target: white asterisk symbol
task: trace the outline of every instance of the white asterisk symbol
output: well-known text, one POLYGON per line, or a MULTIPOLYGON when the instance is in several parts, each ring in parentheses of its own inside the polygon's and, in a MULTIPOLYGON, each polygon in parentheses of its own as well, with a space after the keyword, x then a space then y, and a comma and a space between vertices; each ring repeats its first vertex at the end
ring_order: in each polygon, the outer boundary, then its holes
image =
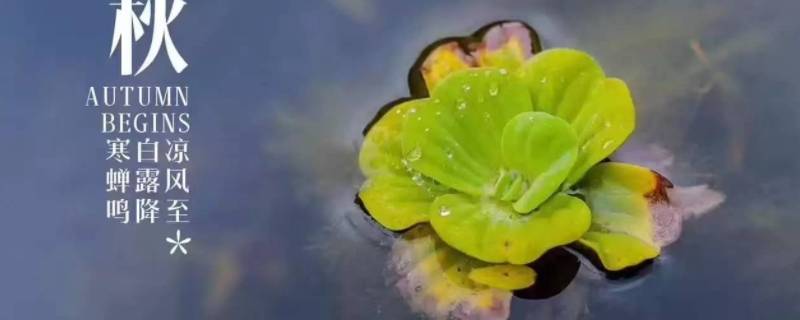
POLYGON ((171 255, 173 255, 176 251, 178 248, 184 255, 188 255, 188 250, 183 246, 191 242, 191 238, 189 238, 181 239, 181 232, 179 229, 176 231, 176 235, 175 239, 173 239, 169 237, 166 238, 166 242, 173 244, 173 245, 169 253, 171 255))

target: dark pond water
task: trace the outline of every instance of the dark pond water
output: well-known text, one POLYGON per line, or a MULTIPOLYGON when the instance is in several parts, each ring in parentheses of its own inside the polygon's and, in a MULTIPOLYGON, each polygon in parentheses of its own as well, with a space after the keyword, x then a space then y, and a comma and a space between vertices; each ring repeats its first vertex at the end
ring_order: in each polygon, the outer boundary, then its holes
POLYGON ((136 83, 191 84, 193 223, 184 230, 193 238, 191 255, 179 258, 167 256, 164 238, 175 230, 167 226, 132 227, 110 224, 104 217, 103 173, 107 168, 97 114, 82 107, 88 86, 124 84, 107 60, 112 20, 105 2, 17 1, 5 4, 0 29, 0 165, 5 169, 0 187, 0 262, 0 319, 405 319, 415 317, 391 284, 386 264, 391 238, 369 224, 352 199, 362 179, 355 162, 362 129, 382 104, 407 95, 406 73, 422 48, 439 38, 466 34, 490 22, 503 19, 523 19, 539 31, 544 47, 576 47, 594 54, 609 74, 627 80, 638 107, 638 126, 631 147, 658 144, 674 153, 675 162, 668 175, 678 184, 708 183, 727 194, 727 201, 711 213, 686 223, 680 241, 668 247, 644 278, 618 282, 601 281, 584 272, 563 293, 549 300, 513 301, 511 319, 788 319, 800 316, 800 258, 796 196, 800 174, 797 145, 800 134, 800 94, 797 77, 800 28, 795 1, 750 2, 746 1, 435 1, 320 0, 316 1, 192 1, 173 30, 192 65, 183 76, 175 76, 164 61, 157 62, 150 74, 137 78, 136 83))

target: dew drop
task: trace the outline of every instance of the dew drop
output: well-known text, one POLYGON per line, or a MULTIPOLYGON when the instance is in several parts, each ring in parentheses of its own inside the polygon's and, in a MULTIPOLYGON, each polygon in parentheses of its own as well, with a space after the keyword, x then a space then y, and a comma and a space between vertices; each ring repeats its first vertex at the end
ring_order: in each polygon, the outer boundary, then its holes
POLYGON ((402 160, 401 158, 401 162, 407 173, 411 174, 413 171, 413 167, 412 169, 410 163, 407 159, 403 158, 402 160))
POLYGON ((449 208, 445 206, 441 206, 439 212, 441 216, 446 217, 444 216, 449 216, 451 212, 450 208, 449 208))
POLYGON ((508 73, 508 71, 504 68, 503 68, 499 70, 499 73, 502 75, 507 75, 508 73))
POLYGON ((489 95, 492 96, 497 96, 499 92, 499 89, 497 84, 496 83, 492 83, 490 86, 489 91, 489 95))
POLYGON ((412 180, 416 185, 421 186, 425 183, 424 179, 420 172, 419 174, 418 172, 412 176, 412 180))
POLYGON ((408 161, 412 162, 417 161, 422 158, 422 150, 418 147, 417 147, 412 150, 412 151, 408 153, 406 157, 408 161))
POLYGON ((467 108, 467 104, 465 100, 462 100, 460 99, 457 104, 457 109, 461 111, 465 110, 467 108))
POLYGON ((469 92, 471 90, 471 86, 469 84, 465 84, 461 86, 463 87, 461 88, 465 91, 463 92, 469 92))

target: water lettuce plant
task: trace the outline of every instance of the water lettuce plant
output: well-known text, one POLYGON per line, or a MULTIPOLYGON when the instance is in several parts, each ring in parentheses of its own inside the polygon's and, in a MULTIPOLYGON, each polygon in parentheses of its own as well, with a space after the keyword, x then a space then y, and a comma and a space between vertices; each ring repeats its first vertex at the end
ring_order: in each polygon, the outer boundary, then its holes
POLYGON ((421 225, 450 251, 433 256, 455 256, 459 271, 468 270, 452 281, 507 290, 523 289, 534 283, 537 274, 528 266, 551 249, 568 245, 585 252, 606 271, 620 271, 653 259, 660 254, 658 223, 654 210, 657 205, 669 203, 670 181, 652 170, 632 164, 606 161, 634 131, 636 118, 633 100, 625 81, 608 76, 592 56, 582 51, 564 48, 541 50, 534 31, 522 23, 506 22, 491 25, 470 37, 446 39, 429 47, 412 70, 411 81, 412 98, 389 104, 368 128, 359 155, 359 165, 366 179, 357 195, 366 210, 382 226, 395 232, 421 225))

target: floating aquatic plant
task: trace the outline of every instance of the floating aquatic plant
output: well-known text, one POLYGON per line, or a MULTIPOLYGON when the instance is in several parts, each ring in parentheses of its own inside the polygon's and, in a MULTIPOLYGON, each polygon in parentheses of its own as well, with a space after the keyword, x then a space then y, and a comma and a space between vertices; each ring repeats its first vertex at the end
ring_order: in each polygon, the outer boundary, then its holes
MULTIPOLYGON (((659 208, 669 208, 671 183, 657 172, 632 164, 605 161, 622 145, 635 128, 635 107, 626 83, 607 75, 591 55, 574 49, 550 49, 541 51, 535 32, 520 22, 492 24, 470 37, 443 40, 426 50, 410 75, 413 97, 389 105, 367 129, 358 160, 366 179, 358 195, 365 208, 380 225, 395 232, 411 228, 411 238, 431 238, 425 257, 448 261, 444 269, 437 271, 421 266, 425 272, 412 270, 407 266, 396 268, 415 279, 421 275, 452 286, 458 284, 475 294, 498 298, 496 292, 483 289, 516 290, 532 286, 537 275, 528 265, 556 247, 570 245, 591 256, 604 271, 621 271, 656 258, 666 242, 659 228, 659 208)), ((405 244, 396 256, 418 256, 422 251, 405 244)), ((443 299, 454 291, 435 291, 443 299)))

